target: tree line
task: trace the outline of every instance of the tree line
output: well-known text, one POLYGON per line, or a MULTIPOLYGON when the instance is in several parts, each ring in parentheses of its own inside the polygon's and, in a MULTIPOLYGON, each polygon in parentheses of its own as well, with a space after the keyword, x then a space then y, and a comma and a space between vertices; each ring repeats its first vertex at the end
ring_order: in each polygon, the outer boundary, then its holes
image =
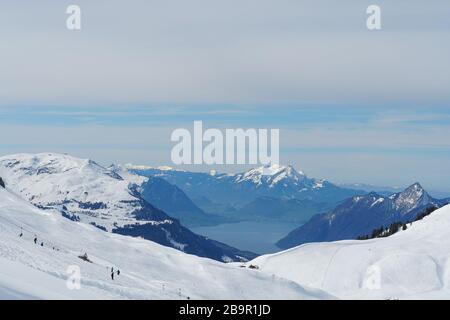
POLYGON ((388 237, 396 233, 401 230, 407 230, 409 224, 410 226, 413 222, 421 220, 439 208, 439 207, 433 205, 433 206, 426 208, 423 212, 419 213, 413 221, 402 222, 400 221, 391 223, 388 227, 381 226, 381 227, 374 229, 370 235, 366 235, 358 236, 356 240, 366 240, 370 239, 388 237))

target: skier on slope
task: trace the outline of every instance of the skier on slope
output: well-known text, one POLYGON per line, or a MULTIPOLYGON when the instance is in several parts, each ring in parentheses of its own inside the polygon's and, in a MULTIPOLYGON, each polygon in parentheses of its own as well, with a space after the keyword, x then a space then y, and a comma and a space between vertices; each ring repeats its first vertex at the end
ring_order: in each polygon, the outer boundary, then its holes
POLYGON ((36 245, 37 243, 37 237, 35 235, 34 242, 36 245))
POLYGON ((111 279, 114 280, 114 272, 111 272, 111 279))

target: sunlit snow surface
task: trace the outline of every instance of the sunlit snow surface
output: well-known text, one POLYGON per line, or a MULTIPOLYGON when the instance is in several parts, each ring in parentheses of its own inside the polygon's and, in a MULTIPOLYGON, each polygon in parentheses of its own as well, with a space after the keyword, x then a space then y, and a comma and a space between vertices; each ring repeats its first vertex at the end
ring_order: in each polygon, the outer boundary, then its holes
POLYGON ((450 240, 450 204, 436 211, 429 216, 391 237, 362 241, 355 240, 326 243, 307 244, 275 254, 258 257, 249 263, 259 266, 262 271, 275 274, 281 277, 295 281, 300 284, 318 288, 343 299, 432 299, 450 299, 450 240))
POLYGON ((183 253, 145 240, 108 233, 86 224, 71 221, 49 211, 42 211, 29 204, 8 190, 0 188, 0 299, 185 299, 189 298, 194 299, 304 299, 331 298, 326 294, 316 289, 305 289, 294 282, 286 280, 258 271, 241 268, 239 264, 225 264, 183 253), (67 268, 74 264, 81 268, 81 290, 69 290, 65 283, 68 277, 67 268), (121 270, 120 276, 116 276, 114 282, 110 277, 110 267, 121 270), (93 263, 85 262, 77 257, 86 252, 93 263), (35 234, 38 239, 38 244, 33 244, 35 234), (44 247, 40 246, 40 241, 44 241, 44 247), (22 231, 24 236, 18 237, 22 231))

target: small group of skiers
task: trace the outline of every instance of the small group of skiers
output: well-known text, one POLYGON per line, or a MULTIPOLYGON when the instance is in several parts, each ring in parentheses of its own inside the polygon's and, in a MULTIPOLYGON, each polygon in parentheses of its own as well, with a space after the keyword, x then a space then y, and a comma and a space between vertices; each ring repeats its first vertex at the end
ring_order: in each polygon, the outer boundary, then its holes
MULTIPOLYGON (((116 273, 118 277, 120 275, 120 271, 118 268, 117 271, 114 271, 114 267, 111 267, 111 279, 114 280, 114 276, 116 273)), ((36 245, 38 244, 38 239, 36 235, 35 235, 33 240, 36 245)), ((21 234, 20 232, 19 236, 21 239, 23 236, 23 230, 21 230, 21 234)), ((40 246, 42 247, 44 246, 44 242, 40 242, 40 246)), ((53 247, 53 250, 55 250, 55 247, 53 247)))
POLYGON ((114 280, 114 275, 116 272, 118 277, 120 275, 120 271, 119 269, 115 272, 114 273, 114 269, 115 268, 111 267, 111 279, 114 280))
MULTIPOLYGON (((33 240, 35 244, 38 244, 38 239, 36 235, 34 236, 34 240, 33 240)), ((21 239, 23 236, 23 230, 21 230, 21 234, 20 232, 19 236, 21 239)), ((42 247, 44 247, 44 243, 42 240, 40 243, 41 248, 42 247)), ((56 249, 53 245, 52 249, 54 250, 58 250, 59 252, 59 249, 56 249)))

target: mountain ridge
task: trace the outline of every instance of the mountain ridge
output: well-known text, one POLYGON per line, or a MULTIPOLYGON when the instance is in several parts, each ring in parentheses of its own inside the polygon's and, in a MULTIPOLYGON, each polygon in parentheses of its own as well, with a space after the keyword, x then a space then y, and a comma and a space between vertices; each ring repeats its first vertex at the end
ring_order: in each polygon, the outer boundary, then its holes
POLYGON ((380 227, 386 227, 393 223, 414 221, 418 214, 432 206, 441 207, 449 202, 447 199, 435 199, 431 197, 419 183, 415 183, 403 191, 386 197, 375 192, 364 195, 355 196, 344 201, 336 207, 326 213, 317 215, 313 217, 305 224, 294 230, 285 237, 279 240, 277 244, 280 248, 285 249, 310 242, 335 241, 348 239, 352 239, 372 233, 373 230, 380 227))
MULTIPOLYGON (((339 202, 353 195, 361 193, 361 191, 341 188, 326 180, 309 178, 302 172, 297 171, 291 166, 267 165, 251 169, 242 173, 235 174, 192 172, 166 169, 162 170, 157 168, 135 169, 131 166, 130 172, 147 177, 157 177, 162 178, 184 191, 193 202, 207 213, 218 214, 222 216, 240 218, 236 214, 241 208, 262 197, 277 198, 273 205, 275 206, 280 199, 285 200, 294 199, 302 201, 313 201, 319 204, 325 204, 329 209, 339 202)), ((298 221, 303 219, 300 209, 298 221)), ((282 206, 278 210, 284 210, 282 206)), ((312 213, 319 213, 319 210, 312 213)))

